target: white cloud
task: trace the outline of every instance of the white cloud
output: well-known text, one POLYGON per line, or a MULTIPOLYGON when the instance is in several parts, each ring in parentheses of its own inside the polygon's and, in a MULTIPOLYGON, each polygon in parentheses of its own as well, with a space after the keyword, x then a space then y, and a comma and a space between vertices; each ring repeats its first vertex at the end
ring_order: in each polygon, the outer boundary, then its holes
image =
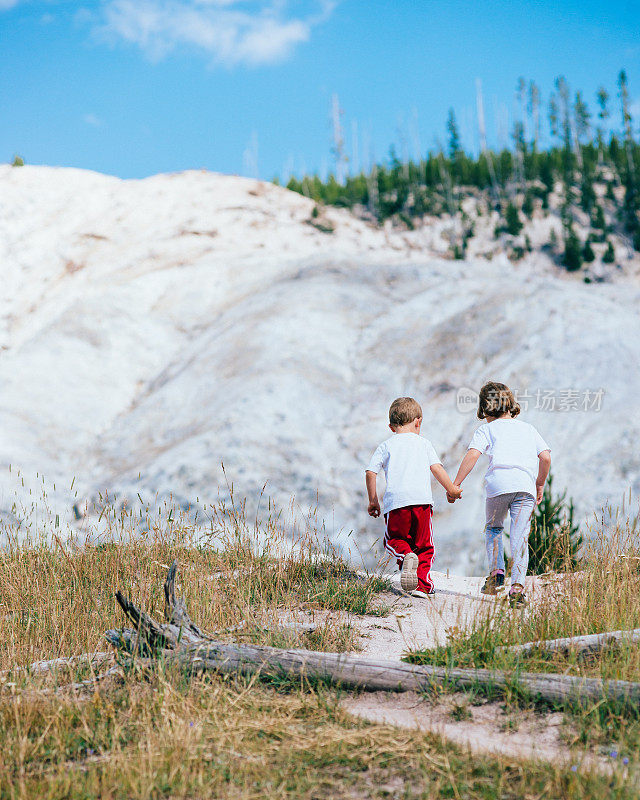
POLYGON ((103 121, 93 113, 88 113, 83 116, 84 123, 93 127, 100 127, 103 125, 103 121))
POLYGON ((286 0, 105 0, 102 10, 103 18, 97 30, 113 40, 120 39, 138 46, 152 59, 158 60, 179 46, 196 48, 213 58, 215 62, 230 66, 239 64, 258 65, 278 62, 286 58, 296 45, 308 41, 313 27, 328 17, 335 6, 334 0, 312 0, 304 4, 297 1, 296 6, 312 5, 308 14, 292 13, 286 0))
POLYGON ((17 5, 22 0, 0 0, 0 11, 7 10, 12 8, 17 5))

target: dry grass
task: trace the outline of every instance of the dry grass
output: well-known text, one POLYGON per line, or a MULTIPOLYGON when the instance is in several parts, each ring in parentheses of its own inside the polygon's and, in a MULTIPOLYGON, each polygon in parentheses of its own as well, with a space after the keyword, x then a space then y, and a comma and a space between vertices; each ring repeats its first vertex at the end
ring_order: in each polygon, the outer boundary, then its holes
POLYGON ((5 798, 303 798, 514 798, 533 797, 564 798, 629 797, 623 776, 611 780, 559 771, 548 765, 523 764, 463 754, 432 736, 357 722, 338 709, 336 693, 317 688, 267 686, 250 682, 217 678, 186 679, 182 674, 158 671, 146 681, 131 673, 122 685, 106 688, 89 698, 36 698, 24 703, 16 697, 0 701, 0 797, 5 798))
POLYGON ((362 614, 383 612, 375 597, 387 584, 376 576, 360 577, 312 531, 307 531, 291 544, 276 515, 261 526, 248 527, 245 516, 218 510, 209 537, 196 539, 195 529, 179 519, 174 509, 168 515, 171 522, 155 523, 143 537, 133 536, 131 516, 113 515, 104 544, 80 547, 67 546, 55 537, 50 544, 43 538, 20 541, 10 533, 10 544, 0 557, 0 671, 36 661, 104 649, 104 633, 123 619, 113 596, 118 588, 141 607, 152 612, 163 608, 162 587, 169 563, 178 559, 180 588, 195 622, 206 631, 218 633, 222 639, 230 629, 235 640, 271 645, 342 651, 356 647, 355 632, 335 614, 310 635, 277 629, 279 618, 293 612, 321 610, 362 614))
MULTIPOLYGON (((631 644, 608 648, 593 656, 582 657, 574 653, 549 653, 538 649, 526 654, 514 654, 505 649, 508 645, 617 630, 640 628, 640 525, 636 517, 629 519, 614 519, 613 525, 601 519, 586 548, 577 572, 550 578, 543 598, 527 610, 512 610, 505 604, 490 605, 486 614, 477 618, 466 631, 453 631, 446 646, 409 653, 408 660, 416 663, 468 667, 486 667, 512 672, 551 672, 569 675, 640 681, 640 646, 631 644)), ((640 742, 640 710, 622 710, 611 703, 605 701, 590 707, 565 709, 578 724, 580 742, 599 745, 614 752, 632 756, 635 762, 640 742)), ((525 701, 515 692, 506 702, 517 704, 525 701)))
MULTIPOLYGON (((0 687, 0 800, 23 798, 451 798, 625 798, 634 796, 623 773, 607 779, 558 769, 548 764, 522 763, 464 753, 430 735, 356 721, 340 710, 338 691, 317 685, 215 676, 189 676, 161 662, 149 670, 132 665, 88 691, 52 690, 88 675, 86 665, 42 678, 25 673, 0 687)), ((331 650, 353 647, 355 634, 338 621, 330 621, 312 637, 269 630, 280 612, 291 612, 302 607, 372 613, 384 583, 373 577, 362 581, 313 533, 304 533, 290 548, 277 516, 261 526, 248 526, 242 514, 220 508, 209 541, 195 540, 193 530, 165 514, 141 537, 131 536, 126 515, 114 515, 109 525, 118 542, 78 548, 33 539, 20 545, 10 531, 10 545, 0 556, 0 668, 7 669, 37 660, 104 649, 103 632, 124 622, 112 596, 118 587, 146 609, 157 612, 162 606, 161 587, 169 562, 176 557, 182 567, 182 591, 195 622, 211 632, 241 626, 232 636, 262 643, 312 647, 331 650)))

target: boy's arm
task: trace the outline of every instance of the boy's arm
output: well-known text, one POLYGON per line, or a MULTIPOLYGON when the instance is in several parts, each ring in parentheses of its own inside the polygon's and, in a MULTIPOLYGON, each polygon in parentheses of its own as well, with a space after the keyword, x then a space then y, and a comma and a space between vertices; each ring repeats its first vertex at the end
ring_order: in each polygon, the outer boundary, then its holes
POLYGON ((377 487, 376 483, 378 474, 370 470, 366 470, 365 475, 366 486, 368 495, 368 514, 373 517, 379 518, 381 511, 380 505, 377 494, 377 487))
POLYGON ((544 450, 538 455, 539 461, 539 470, 536 482, 536 506, 542 501, 544 486, 550 470, 551 460, 550 450, 544 450))
POLYGON ((464 480, 472 470, 477 462, 482 452, 474 448, 469 448, 461 463, 454 481, 455 485, 460 486, 464 480))
POLYGON ((432 473, 436 479, 443 487, 449 496, 454 497, 452 498, 457 499, 461 496, 462 492, 459 486, 454 485, 442 464, 436 463, 430 467, 432 473))

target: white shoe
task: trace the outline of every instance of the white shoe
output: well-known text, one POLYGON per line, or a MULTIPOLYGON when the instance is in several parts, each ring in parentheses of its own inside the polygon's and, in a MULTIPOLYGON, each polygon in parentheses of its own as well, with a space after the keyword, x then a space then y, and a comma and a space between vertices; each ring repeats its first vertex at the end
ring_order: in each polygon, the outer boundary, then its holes
POLYGON ((401 588, 406 592, 411 592, 417 589, 418 581, 417 573, 418 561, 418 556, 414 553, 411 552, 406 554, 403 560, 400 582, 401 584, 401 588))
POLYGON ((435 591, 429 592, 425 592, 417 589, 410 592, 411 596, 419 598, 427 598, 431 595, 435 594, 435 591))

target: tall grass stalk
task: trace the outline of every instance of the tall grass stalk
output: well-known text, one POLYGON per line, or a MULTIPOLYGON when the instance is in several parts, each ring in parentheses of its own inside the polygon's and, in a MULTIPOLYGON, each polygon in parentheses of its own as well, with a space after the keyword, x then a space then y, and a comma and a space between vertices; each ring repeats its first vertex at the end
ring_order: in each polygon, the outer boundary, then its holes
POLYGON ((163 507, 140 534, 138 520, 125 510, 105 505, 100 518, 101 532, 86 545, 74 540, 62 541, 54 531, 5 530, 7 545, 0 553, 0 670, 26 665, 34 661, 105 649, 104 631, 124 621, 113 596, 118 588, 144 609, 156 612, 163 607, 162 586, 169 563, 175 558, 179 563, 180 590, 195 621, 204 629, 222 635, 231 628, 236 639, 275 646, 298 646, 339 651, 356 647, 355 634, 340 615, 320 613, 318 629, 310 636, 277 630, 278 621, 287 616, 328 611, 359 613, 376 612, 378 591, 386 584, 376 576, 360 577, 316 530, 308 526, 292 537, 273 507, 263 520, 249 523, 242 508, 221 506, 210 509, 210 529, 206 536, 176 507, 163 507))

